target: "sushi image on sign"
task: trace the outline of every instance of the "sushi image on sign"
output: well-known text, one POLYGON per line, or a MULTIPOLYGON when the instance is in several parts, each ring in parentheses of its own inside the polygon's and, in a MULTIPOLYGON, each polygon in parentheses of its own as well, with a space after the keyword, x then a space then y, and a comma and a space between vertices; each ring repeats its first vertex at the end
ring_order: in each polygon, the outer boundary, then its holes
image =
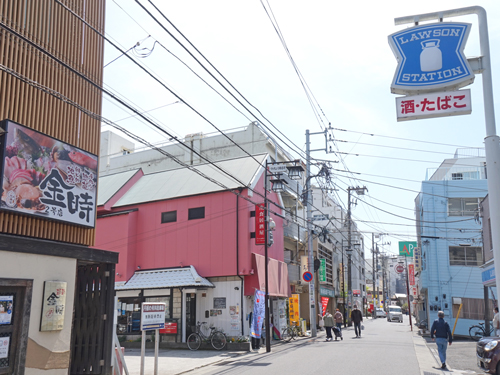
POLYGON ((95 227, 95 217, 97 193, 97 174, 98 160, 97 156, 26 127, 8 120, 0 122, 0 127, 6 131, 0 138, 1 168, 1 179, 2 187, 1 194, 0 209, 18 213, 90 227, 95 227))

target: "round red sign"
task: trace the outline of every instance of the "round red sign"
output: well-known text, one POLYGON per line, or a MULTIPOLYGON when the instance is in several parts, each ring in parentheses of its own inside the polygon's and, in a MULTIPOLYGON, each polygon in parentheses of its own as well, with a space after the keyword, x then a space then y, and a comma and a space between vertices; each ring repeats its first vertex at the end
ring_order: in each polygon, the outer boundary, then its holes
POLYGON ((403 265, 399 264, 395 267, 395 271, 398 273, 400 273, 404 272, 404 268, 405 269, 403 265))

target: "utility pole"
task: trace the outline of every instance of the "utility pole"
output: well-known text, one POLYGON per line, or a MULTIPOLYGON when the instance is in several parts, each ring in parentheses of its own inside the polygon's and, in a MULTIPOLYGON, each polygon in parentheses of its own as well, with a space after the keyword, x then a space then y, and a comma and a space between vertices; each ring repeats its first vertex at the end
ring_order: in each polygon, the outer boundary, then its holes
POLYGON ((377 244, 376 246, 376 280, 377 284, 376 288, 377 302, 378 305, 379 291, 379 283, 378 270, 379 262, 378 264, 378 259, 379 249, 377 244))
MULTIPOLYGON (((310 155, 310 134, 308 128, 306 131, 306 181, 307 203, 307 219, 308 241, 308 266, 309 272, 314 275, 313 249, 312 226, 312 193, 310 189, 311 170, 310 155)), ((316 309, 315 286, 314 277, 309 283, 309 294, 310 316, 310 323, 311 337, 317 337, 316 326, 316 309)))
POLYGON ((348 190, 348 210, 347 214, 348 226, 348 246, 347 250, 348 260, 348 292, 349 316, 350 318, 350 313, 352 306, 352 250, 353 252, 352 245, 352 228, 351 205, 351 191, 355 191, 359 195, 363 195, 368 189, 365 187, 359 188, 361 187, 348 187, 347 192, 348 190))
POLYGON ((374 233, 372 233, 372 283, 372 289, 373 311, 373 317, 375 318, 376 316, 375 311, 376 305, 375 286, 375 250, 374 233))

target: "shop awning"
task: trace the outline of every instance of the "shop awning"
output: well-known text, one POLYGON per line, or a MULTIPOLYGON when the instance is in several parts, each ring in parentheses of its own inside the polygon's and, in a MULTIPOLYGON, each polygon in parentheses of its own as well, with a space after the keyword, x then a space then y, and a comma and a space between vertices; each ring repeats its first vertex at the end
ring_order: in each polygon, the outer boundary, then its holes
MULTIPOLYGON (((281 297, 291 297, 290 286, 289 284, 287 264, 281 261, 275 259, 269 258, 268 263, 268 272, 269 294, 270 296, 281 297)), ((254 275, 248 276, 245 277, 245 295, 253 295, 256 288, 265 292, 265 257, 257 254, 253 254, 255 267, 256 271, 254 275)))
POLYGON ((187 287, 214 288, 214 285, 209 281, 198 274, 194 266, 187 267, 137 271, 125 284, 115 284, 115 290, 153 289, 168 288, 187 287))

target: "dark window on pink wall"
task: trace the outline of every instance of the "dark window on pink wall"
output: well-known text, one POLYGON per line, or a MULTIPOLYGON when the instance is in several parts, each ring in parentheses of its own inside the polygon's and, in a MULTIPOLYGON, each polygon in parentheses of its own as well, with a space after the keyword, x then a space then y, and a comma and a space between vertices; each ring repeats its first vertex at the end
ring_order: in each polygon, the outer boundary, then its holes
POLYGON ((199 207, 197 208, 192 208, 188 210, 188 220, 201 219, 205 217, 205 207, 199 207))
POLYGON ((169 212, 163 212, 161 216, 161 223, 177 222, 177 211, 171 211, 169 212))

